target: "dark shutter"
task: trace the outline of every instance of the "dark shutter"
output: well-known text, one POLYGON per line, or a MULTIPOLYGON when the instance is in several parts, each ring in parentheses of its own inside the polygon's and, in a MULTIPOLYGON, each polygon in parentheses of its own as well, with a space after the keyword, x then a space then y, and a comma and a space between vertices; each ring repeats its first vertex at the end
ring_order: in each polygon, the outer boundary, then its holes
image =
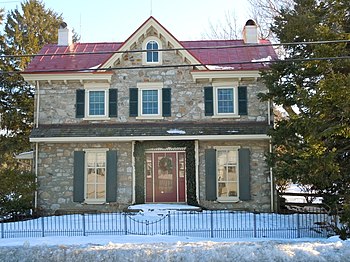
POLYGON ((215 201, 217 198, 217 193, 216 186, 217 182, 216 175, 216 150, 214 149, 206 149, 205 152, 205 174, 206 180, 205 178, 206 184, 206 200, 211 201, 215 201))
POLYGON ((74 154, 74 164, 73 185, 73 202, 80 202, 78 203, 84 202, 84 176, 85 166, 84 162, 85 158, 85 152, 83 151, 75 151, 74 154))
POLYGON ((118 94, 117 89, 109 89, 109 117, 117 117, 117 112, 118 106, 117 108, 118 98, 118 94))
POLYGON ((85 90, 83 89, 79 89, 77 90, 76 91, 76 118, 84 118, 85 114, 85 90))
POLYGON ((107 161, 106 182, 106 202, 116 202, 117 192, 117 151, 107 151, 107 161))
POLYGON ((138 116, 138 89, 136 88, 130 88, 129 91, 129 113, 130 117, 134 117, 138 116))
POLYGON ((213 116, 214 113, 213 108, 214 110, 213 91, 213 87, 211 86, 209 87, 204 87, 204 91, 205 109, 205 116, 213 116))
POLYGON ((247 97, 247 87, 245 86, 239 86, 238 89, 238 114, 241 115, 247 115, 248 113, 248 109, 247 102, 248 104, 247 97))
POLYGON ((250 190, 250 150, 246 148, 242 148, 238 150, 239 154, 239 199, 242 200, 249 200, 251 199, 250 190))
POLYGON ((171 88, 163 88, 162 91, 162 116, 165 117, 170 117, 171 115, 171 88))

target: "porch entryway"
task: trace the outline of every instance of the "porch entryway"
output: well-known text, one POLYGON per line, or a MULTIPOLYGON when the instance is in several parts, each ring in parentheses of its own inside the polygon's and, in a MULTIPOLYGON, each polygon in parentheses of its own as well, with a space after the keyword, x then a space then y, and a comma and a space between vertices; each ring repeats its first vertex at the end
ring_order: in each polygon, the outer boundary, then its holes
POLYGON ((145 151, 145 171, 146 203, 180 203, 186 202, 186 155, 185 151, 145 151))

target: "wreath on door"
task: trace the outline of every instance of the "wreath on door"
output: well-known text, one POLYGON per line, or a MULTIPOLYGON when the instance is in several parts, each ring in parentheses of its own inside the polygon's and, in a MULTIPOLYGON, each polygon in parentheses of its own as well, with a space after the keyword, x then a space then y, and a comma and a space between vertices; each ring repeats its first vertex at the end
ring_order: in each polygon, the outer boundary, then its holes
POLYGON ((167 171, 169 173, 173 172, 172 171, 172 162, 170 158, 168 157, 163 157, 159 162, 159 169, 163 171, 167 171))

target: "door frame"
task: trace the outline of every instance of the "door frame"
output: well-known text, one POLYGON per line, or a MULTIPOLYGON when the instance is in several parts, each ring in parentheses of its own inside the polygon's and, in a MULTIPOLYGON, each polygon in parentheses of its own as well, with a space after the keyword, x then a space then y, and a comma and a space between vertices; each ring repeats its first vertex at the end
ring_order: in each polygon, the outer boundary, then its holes
POLYGON ((145 198, 145 203, 186 203, 187 199, 187 187, 186 164, 186 148, 168 148, 166 149, 153 149, 145 150, 144 154, 145 154, 144 166, 145 164, 144 173, 144 182, 145 190, 144 188, 145 198), (155 154, 166 154, 168 153, 175 153, 176 171, 175 169, 176 175, 175 173, 176 179, 176 201, 166 202, 156 201, 156 197, 157 197, 155 185, 156 185, 155 168, 154 169, 155 161, 155 154), (152 171, 151 178, 146 166, 147 166, 147 154, 152 154, 151 160, 152 164, 152 171), (179 168, 179 153, 183 153, 183 169, 179 168), (181 177, 183 185, 180 185, 180 173, 182 170, 185 174, 181 177), (181 194, 180 190, 180 186, 183 186, 183 196, 179 194, 181 194), (152 181, 151 190, 149 187, 149 179, 153 180, 152 181), (150 201, 149 191, 152 191, 151 200, 153 201, 150 201), (180 201, 180 197, 182 201, 180 201))

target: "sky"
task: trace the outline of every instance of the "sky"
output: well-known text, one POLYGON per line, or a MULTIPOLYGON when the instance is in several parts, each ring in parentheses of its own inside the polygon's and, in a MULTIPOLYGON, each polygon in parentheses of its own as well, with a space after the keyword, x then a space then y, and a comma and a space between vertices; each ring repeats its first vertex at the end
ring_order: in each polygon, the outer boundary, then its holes
MULTIPOLYGON (((81 42, 120 42, 124 41, 146 20, 152 15, 154 17, 179 40, 183 41, 188 40, 196 40, 203 39, 203 35, 208 32, 210 23, 214 25, 225 22, 225 17, 227 14, 237 18, 237 23, 239 27, 243 28, 244 23, 249 19, 249 5, 248 0, 142 0, 42 0, 46 7, 63 16, 65 22, 81 36, 81 42)), ((0 0, 0 7, 5 9, 5 13, 20 6, 21 1, 9 0, 0 0)))

